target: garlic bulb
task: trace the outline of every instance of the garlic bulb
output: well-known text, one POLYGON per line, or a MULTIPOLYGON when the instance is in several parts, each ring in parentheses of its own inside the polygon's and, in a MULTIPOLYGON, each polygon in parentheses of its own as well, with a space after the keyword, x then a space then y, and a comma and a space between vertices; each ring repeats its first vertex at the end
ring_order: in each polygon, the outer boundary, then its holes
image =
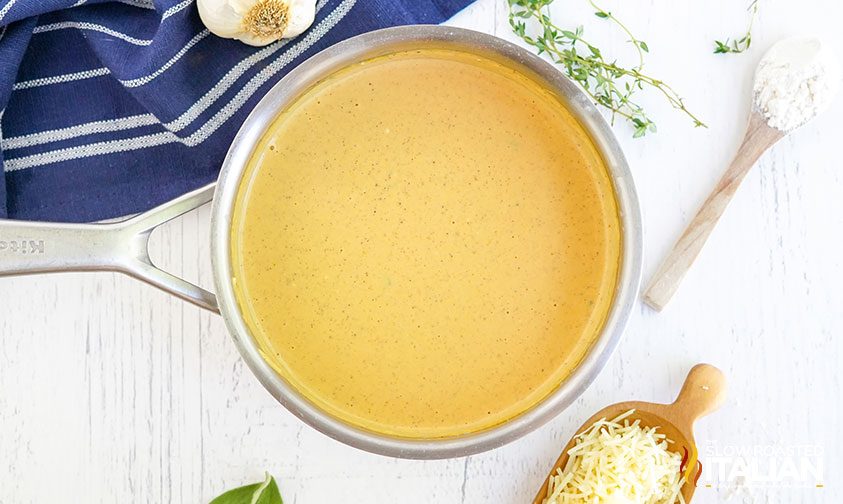
POLYGON ((200 17, 207 28, 214 34, 224 38, 232 38, 254 46, 264 46, 280 39, 297 36, 310 26, 315 18, 316 0, 196 0, 200 17))

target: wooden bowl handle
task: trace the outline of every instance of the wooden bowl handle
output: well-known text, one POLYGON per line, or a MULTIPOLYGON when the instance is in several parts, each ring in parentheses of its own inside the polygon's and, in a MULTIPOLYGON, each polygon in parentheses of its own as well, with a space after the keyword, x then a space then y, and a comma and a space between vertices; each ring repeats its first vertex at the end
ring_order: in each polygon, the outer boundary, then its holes
POLYGON ((674 403, 677 413, 691 424, 698 419, 718 409, 724 401, 726 396, 726 377, 718 368, 708 364, 697 364, 691 369, 677 398, 674 403))

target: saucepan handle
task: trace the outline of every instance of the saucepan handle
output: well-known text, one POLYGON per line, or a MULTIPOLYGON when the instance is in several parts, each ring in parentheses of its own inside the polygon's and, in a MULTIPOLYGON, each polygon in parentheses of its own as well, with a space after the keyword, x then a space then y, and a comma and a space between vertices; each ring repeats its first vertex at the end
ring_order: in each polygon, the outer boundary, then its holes
POLYGON ((115 271, 124 273, 139 279, 196 305, 214 312, 220 311, 214 294, 156 267, 149 258, 148 247, 149 237, 156 227, 181 215, 211 201, 215 190, 215 184, 210 184, 122 222, 102 224, 75 224, 0 220, 0 277, 6 276, 65 271, 115 271))

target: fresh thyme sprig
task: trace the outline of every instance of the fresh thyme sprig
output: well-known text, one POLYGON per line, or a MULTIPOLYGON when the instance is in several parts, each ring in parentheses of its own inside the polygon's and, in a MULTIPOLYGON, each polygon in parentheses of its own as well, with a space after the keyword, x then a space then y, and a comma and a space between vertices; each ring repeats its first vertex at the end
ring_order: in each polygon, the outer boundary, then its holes
POLYGON ((565 30, 556 25, 551 18, 548 8, 555 0, 509 0, 509 21, 515 33, 527 43, 537 49, 539 54, 547 54, 552 61, 560 65, 569 77, 579 84, 586 93, 598 104, 610 110, 612 122, 619 116, 629 121, 634 129, 633 137, 638 138, 656 130, 656 125, 641 106, 633 99, 637 92, 647 87, 659 91, 673 107, 685 113, 698 128, 707 126, 686 108, 682 98, 665 82, 642 73, 645 53, 650 52, 647 44, 633 35, 628 28, 611 13, 597 6, 593 0, 588 0, 598 17, 612 22, 629 37, 629 42, 636 48, 638 63, 630 67, 621 66, 616 60, 606 60, 600 49, 583 37, 584 30, 581 25, 573 30, 565 30), (528 22, 536 25, 534 32, 528 22))
POLYGON ((715 40, 715 45, 714 54, 736 54, 744 52, 750 48, 752 40, 752 32, 753 26, 758 10, 758 0, 753 0, 747 9, 750 13, 750 20, 745 35, 739 39, 731 40, 728 38, 724 41, 715 40))

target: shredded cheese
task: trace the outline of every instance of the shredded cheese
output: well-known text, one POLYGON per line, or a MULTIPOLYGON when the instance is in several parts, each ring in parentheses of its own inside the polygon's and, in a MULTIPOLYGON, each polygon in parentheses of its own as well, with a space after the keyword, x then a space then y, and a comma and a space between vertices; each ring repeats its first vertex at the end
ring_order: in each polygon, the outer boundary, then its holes
POLYGON ((569 458, 565 467, 557 469, 548 482, 548 497, 544 499, 543 504, 666 504, 685 503, 680 491, 686 479, 680 474, 682 455, 668 450, 668 445, 673 442, 657 431, 658 427, 643 427, 638 419, 630 423, 629 418, 635 411, 631 410, 609 421, 602 419, 575 437, 575 446, 568 451, 569 458))

